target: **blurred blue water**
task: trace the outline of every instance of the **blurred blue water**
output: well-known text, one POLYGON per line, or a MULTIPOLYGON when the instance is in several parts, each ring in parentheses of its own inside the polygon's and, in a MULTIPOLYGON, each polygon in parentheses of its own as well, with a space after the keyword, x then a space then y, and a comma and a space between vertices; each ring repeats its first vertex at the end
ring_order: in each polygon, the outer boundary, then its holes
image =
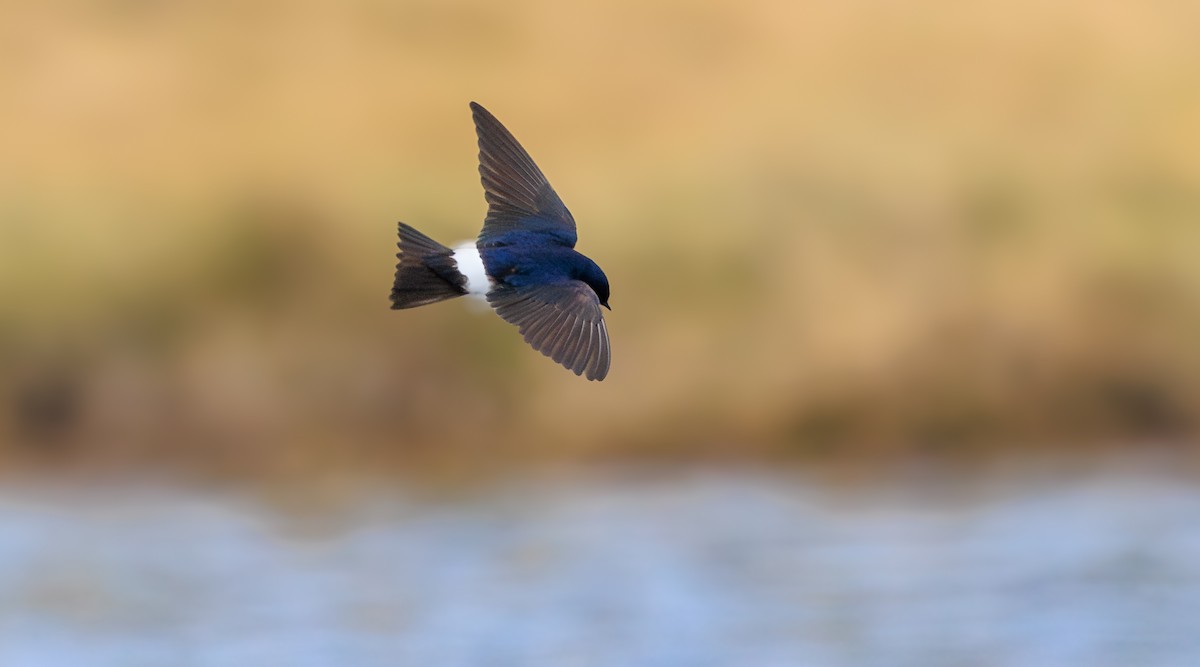
POLYGON ((736 474, 635 482, 627 480, 536 480, 454 501, 426 502, 399 494, 364 502, 336 519, 311 523, 242 498, 142 488, 66 494, 27 489, 0 491, 0 663, 3 667, 328 665, 503 666, 507 665, 680 667, 733 666, 1192 666, 1200 661, 1200 492, 1182 482, 1114 477, 949 500, 894 493, 856 499, 832 495, 783 476, 736 474))

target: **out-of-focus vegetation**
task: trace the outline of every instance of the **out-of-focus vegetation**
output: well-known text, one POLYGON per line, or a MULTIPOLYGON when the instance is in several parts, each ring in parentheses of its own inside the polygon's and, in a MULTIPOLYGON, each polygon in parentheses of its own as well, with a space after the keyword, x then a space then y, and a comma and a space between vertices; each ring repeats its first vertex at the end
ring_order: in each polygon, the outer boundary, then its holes
POLYGON ((0 431, 4 459, 189 466, 231 472, 387 469, 428 461, 724 456, 886 460, 915 452, 958 458, 1006 449, 1195 437, 1200 421, 1200 7, 1177 2, 740 2, 198 2, 108 1, 0 4, 0 431), (613 285, 613 371, 601 385, 579 380, 526 347, 510 326, 459 301, 401 313, 387 310, 397 219, 448 243, 475 235, 484 212, 468 103, 487 105, 529 149, 580 222, 580 249, 603 265, 613 285))

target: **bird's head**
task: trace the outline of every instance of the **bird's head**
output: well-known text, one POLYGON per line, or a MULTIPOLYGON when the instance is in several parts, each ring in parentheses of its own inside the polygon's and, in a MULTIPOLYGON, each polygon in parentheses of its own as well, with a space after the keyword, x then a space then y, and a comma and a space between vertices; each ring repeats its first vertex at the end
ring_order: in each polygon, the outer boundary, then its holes
POLYGON ((610 287, 607 277, 595 262, 589 259, 585 264, 580 279, 591 287, 598 297, 600 305, 611 310, 608 302, 610 294, 610 287))

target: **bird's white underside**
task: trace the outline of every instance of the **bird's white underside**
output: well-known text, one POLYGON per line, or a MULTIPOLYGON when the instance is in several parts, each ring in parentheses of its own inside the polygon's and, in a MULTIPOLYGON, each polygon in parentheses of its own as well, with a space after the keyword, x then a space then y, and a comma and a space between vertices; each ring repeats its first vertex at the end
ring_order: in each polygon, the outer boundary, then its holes
POLYGON ((487 275, 478 249, 473 241, 466 241, 454 247, 453 258, 459 270, 466 279, 466 287, 468 295, 483 298, 491 288, 491 282, 487 275))

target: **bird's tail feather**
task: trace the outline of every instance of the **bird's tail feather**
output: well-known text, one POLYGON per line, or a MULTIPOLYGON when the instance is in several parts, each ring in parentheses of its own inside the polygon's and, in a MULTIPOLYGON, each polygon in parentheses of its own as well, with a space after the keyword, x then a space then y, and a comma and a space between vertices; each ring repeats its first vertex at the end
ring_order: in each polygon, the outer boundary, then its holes
POLYGON ((398 223, 399 243, 398 261, 391 296, 391 309, 406 309, 437 302, 466 294, 466 279, 458 269, 453 258, 453 251, 426 236, 405 223, 398 223))

